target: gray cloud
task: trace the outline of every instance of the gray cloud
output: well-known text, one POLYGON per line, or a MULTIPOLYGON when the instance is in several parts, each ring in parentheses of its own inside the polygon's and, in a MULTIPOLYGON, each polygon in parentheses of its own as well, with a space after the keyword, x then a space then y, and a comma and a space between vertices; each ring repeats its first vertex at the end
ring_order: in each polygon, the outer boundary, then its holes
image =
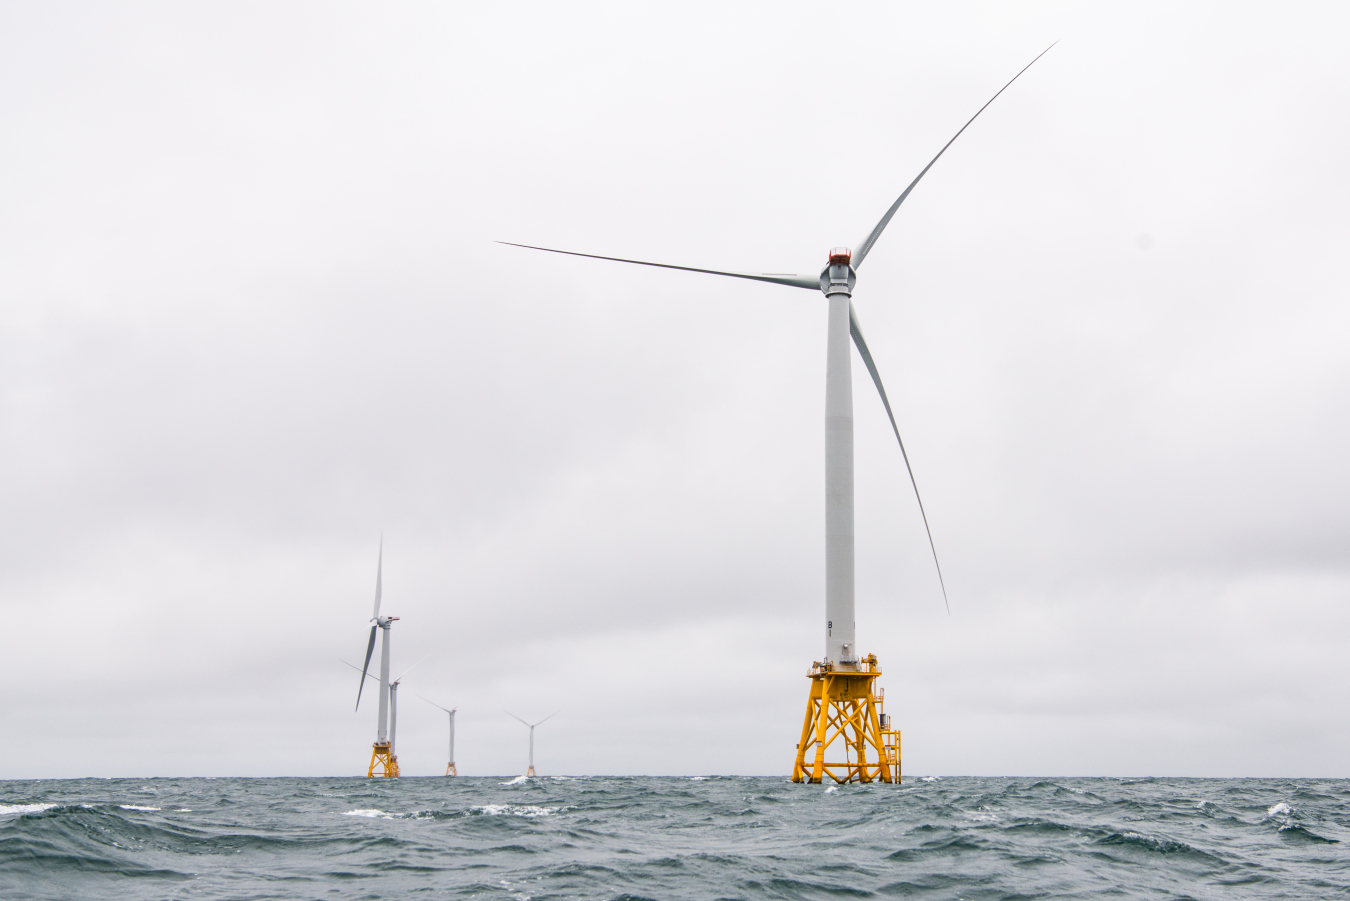
POLYGON ((898 192, 987 95, 1054 38, 1062 42, 980 118, 916 190, 862 269, 856 302, 915 464, 953 598, 947 618, 911 493, 879 403, 856 368, 860 638, 882 658, 911 773, 1344 775, 1349 511, 1345 273, 1349 74, 1336 10, 1252 12, 1215 7, 855 8, 842 27, 822 8, 386 7, 300 5, 9 7, 0 17, 0 533, 0 606, 11 624, 1 683, 3 776, 354 773, 366 765, 373 713, 352 714, 356 679, 336 658, 361 653, 380 531, 399 662, 432 654, 407 680, 399 726, 405 772, 439 773, 444 717, 414 693, 458 706, 461 773, 512 773, 523 768, 524 729, 501 713, 562 714, 539 733, 544 772, 787 772, 811 661, 820 654, 823 305, 808 292, 544 255, 490 243, 497 238, 719 268, 808 271, 832 244, 858 242, 898 192))

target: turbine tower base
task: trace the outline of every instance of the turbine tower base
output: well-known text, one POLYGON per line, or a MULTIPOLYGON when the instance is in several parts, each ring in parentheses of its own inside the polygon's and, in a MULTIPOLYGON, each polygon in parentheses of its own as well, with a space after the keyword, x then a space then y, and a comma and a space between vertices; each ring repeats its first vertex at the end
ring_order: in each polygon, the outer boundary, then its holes
POLYGON ((445 776, 457 776, 457 770, 456 765, 452 762, 448 763, 448 764, 445 776))
POLYGON ((536 778, 536 773, 535 768, 532 763, 527 770, 526 776, 529 778, 536 778))
POLYGON ((386 777, 396 777, 400 776, 396 756, 392 754, 391 742, 376 742, 373 746, 373 751, 370 766, 367 773, 368 778, 377 776, 386 777), (377 766, 382 770, 377 773, 377 766))
POLYGON ((835 664, 815 662, 810 673, 811 684, 805 718, 792 775, 792 782, 820 783, 827 777, 837 783, 899 782, 901 777, 900 732, 890 729, 890 720, 884 713, 884 691, 874 685, 882 671, 874 654, 856 663, 835 664), (844 761, 831 761, 826 758, 832 746, 842 747, 844 761))

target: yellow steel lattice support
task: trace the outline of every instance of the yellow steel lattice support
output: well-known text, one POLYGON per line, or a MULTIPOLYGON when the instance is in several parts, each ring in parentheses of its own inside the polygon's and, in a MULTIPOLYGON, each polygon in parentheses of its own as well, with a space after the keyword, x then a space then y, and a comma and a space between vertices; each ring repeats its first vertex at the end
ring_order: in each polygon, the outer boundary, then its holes
POLYGON ((393 755, 390 743, 386 742, 382 743, 376 742, 373 746, 373 752, 367 777, 399 777, 399 770, 397 762, 397 757, 393 755), (378 766, 380 772, 376 772, 378 766))
POLYGON ((899 782, 900 775, 899 732, 888 728, 883 731, 883 697, 874 692, 875 682, 882 672, 873 654, 857 664, 838 666, 816 664, 808 675, 811 686, 792 777, 794 782, 820 783, 827 777, 837 783, 899 782), (842 752, 844 760, 830 759, 842 752))
POLYGON ((884 713, 884 689, 879 689, 876 695, 875 700, 881 724, 881 732, 883 747, 887 759, 891 765, 894 779, 897 783, 901 781, 901 730, 891 728, 891 718, 884 713))

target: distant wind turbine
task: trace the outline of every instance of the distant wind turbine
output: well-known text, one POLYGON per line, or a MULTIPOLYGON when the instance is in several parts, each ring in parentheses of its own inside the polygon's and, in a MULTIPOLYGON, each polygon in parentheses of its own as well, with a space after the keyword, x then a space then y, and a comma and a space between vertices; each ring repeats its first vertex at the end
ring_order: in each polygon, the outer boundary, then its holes
POLYGON ((827 363, 825 400, 825 653, 808 674, 813 679, 792 781, 820 782, 825 775, 837 781, 899 781, 899 743, 884 736, 874 688, 881 671, 875 655, 861 656, 856 645, 853 423, 853 407, 849 343, 851 337, 877 389, 901 451, 926 530, 945 605, 948 598, 933 537, 898 426, 874 360, 865 341, 851 300, 858 270, 903 202, 932 166, 977 117, 1027 69, 1049 51, 1049 47, 1029 63, 966 122, 890 206, 856 250, 835 246, 819 275, 725 271, 645 261, 504 242, 512 246, 596 259, 759 281, 822 292, 827 302, 827 363), (839 737, 856 751, 858 761, 826 762, 826 749, 839 737), (874 758, 869 763, 866 745, 871 747, 874 758), (804 757, 810 750, 814 759, 809 764, 804 757))
MULTIPOLYGON (((405 669, 399 676, 388 683, 389 703, 389 752, 396 764, 397 691, 402 679, 417 665, 431 655, 427 654, 405 669)), ((352 664, 342 660, 344 664, 362 673, 364 678, 372 679, 378 683, 379 680, 352 664)))
POLYGON ((455 762, 454 748, 455 728, 455 719, 456 709, 447 709, 431 701, 423 696, 419 695, 424 701, 447 713, 449 718, 449 734, 448 763, 445 776, 457 776, 457 770, 455 762))
POLYGON ((528 777, 536 777, 533 757, 534 749, 534 732, 535 728, 555 716, 561 711, 556 711, 538 722, 533 724, 529 723, 517 716, 506 711, 511 716, 527 726, 529 730, 529 763, 526 775, 528 777))
POLYGON ((383 631, 380 665, 380 686, 377 725, 377 738, 373 748, 368 777, 376 775, 377 765, 382 769, 379 775, 386 777, 397 777, 399 772, 389 728, 390 718, 390 700, 396 689, 390 690, 389 670, 391 661, 390 650, 390 633, 392 625, 399 617, 380 617, 380 610, 382 594, 382 540, 381 536, 377 569, 377 579, 371 628, 356 705, 357 710, 375 645, 377 630, 383 631))

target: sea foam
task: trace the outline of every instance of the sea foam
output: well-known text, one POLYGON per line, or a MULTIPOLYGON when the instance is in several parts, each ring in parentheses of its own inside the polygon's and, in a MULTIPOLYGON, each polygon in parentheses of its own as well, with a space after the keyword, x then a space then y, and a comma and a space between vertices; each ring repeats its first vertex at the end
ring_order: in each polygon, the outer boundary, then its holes
POLYGON ((33 804, 28 804, 10 805, 0 804, 0 816, 31 813, 36 813, 56 807, 58 805, 47 803, 37 803, 33 804))
POLYGON ((531 806, 521 806, 490 804, 471 808, 470 811, 475 811, 485 815, 506 815, 532 818, 550 815, 558 810, 558 808, 531 806))

